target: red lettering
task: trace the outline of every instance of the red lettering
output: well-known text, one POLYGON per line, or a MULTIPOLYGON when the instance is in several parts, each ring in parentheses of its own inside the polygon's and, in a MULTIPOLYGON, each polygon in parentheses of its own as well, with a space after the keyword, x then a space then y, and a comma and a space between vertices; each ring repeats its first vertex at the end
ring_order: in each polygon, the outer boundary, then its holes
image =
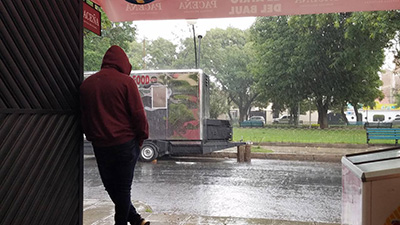
POLYGON ((136 83, 138 85, 142 84, 142 85, 151 83, 150 78, 150 76, 148 75, 132 75, 132 77, 136 83))
MULTIPOLYGON (((136 79, 135 81, 136 76, 134 75, 132 75, 132 79, 136 82, 136 79)), ((136 83, 136 84, 137 84, 138 83, 136 83)))

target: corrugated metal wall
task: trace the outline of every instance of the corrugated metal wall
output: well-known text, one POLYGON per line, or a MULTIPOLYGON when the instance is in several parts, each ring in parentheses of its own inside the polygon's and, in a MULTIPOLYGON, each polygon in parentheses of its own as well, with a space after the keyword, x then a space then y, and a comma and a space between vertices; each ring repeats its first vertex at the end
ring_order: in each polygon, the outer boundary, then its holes
POLYGON ((17 224, 38 224, 45 225, 82 224, 83 180, 82 139, 79 125, 78 102, 78 88, 83 77, 82 67, 83 63, 82 38, 82 0, 28 0, 0 0, 0 123, 0 225, 17 224))

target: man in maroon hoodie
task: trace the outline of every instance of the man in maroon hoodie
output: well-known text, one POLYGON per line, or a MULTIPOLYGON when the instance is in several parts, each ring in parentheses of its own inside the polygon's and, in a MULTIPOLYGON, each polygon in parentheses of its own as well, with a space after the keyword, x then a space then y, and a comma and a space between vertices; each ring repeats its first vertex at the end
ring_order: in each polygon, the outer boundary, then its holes
POLYGON ((150 223, 141 218, 132 204, 131 199, 131 187, 134 174, 134 169, 140 153, 140 147, 144 140, 148 138, 148 124, 142 101, 136 84, 133 79, 129 76, 132 67, 125 52, 119 46, 111 46, 107 51, 104 56, 100 71, 89 77, 83 82, 80 88, 80 95, 83 131, 86 135, 87 140, 92 142, 101 178, 106 190, 115 205, 115 221, 116 225, 126 225, 128 221, 133 225, 148 225, 150 223))

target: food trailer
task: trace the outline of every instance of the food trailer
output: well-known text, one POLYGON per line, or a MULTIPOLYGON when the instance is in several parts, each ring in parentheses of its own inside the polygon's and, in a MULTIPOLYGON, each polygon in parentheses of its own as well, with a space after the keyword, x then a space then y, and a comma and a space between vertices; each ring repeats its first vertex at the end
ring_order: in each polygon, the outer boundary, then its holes
MULTIPOLYGON (((151 161, 164 155, 189 155, 210 153, 219 150, 246 144, 241 142, 232 142, 232 128, 229 120, 224 120, 210 119, 209 113, 210 97, 210 93, 209 89, 210 81, 209 76, 198 69, 190 69, 188 70, 134 70, 130 73, 137 85, 142 98, 149 125, 149 139, 145 141, 141 149, 140 159, 143 161, 151 161)), ((85 77, 89 76, 96 72, 86 72, 85 77)))
POLYGON ((156 158, 165 154, 172 155, 205 154, 210 152, 244 144, 245 143, 232 142, 232 128, 228 120, 218 120, 209 118, 210 93, 209 88, 210 83, 209 76, 205 74, 202 70, 195 69, 191 70, 176 70, 132 71, 131 75, 138 85, 140 94, 141 94, 149 125, 149 139, 145 141, 142 147, 140 158, 145 161, 151 161, 156 158))

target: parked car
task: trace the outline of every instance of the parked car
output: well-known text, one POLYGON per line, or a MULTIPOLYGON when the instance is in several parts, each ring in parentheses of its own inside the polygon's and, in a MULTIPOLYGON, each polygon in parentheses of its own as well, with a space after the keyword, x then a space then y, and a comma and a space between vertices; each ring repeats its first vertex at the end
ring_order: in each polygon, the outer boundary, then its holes
POLYGON ((265 125, 265 121, 264 117, 260 116, 253 116, 251 117, 249 118, 251 119, 241 122, 240 123, 240 127, 263 127, 265 125))
POLYGON ((264 117, 260 116, 253 116, 248 119, 251 121, 260 121, 264 124, 262 125, 265 125, 265 121, 264 117))
POLYGON ((273 120, 273 124, 290 124, 288 123, 293 122, 291 118, 291 116, 283 115, 285 116, 283 116, 279 118, 274 118, 273 120))
MULTIPOLYGON (((292 124, 294 123, 294 119, 291 118, 293 117, 285 115, 283 116, 282 117, 273 119, 273 124, 292 124)), ((304 122, 301 120, 299 120, 300 125, 302 123, 304 122)))

